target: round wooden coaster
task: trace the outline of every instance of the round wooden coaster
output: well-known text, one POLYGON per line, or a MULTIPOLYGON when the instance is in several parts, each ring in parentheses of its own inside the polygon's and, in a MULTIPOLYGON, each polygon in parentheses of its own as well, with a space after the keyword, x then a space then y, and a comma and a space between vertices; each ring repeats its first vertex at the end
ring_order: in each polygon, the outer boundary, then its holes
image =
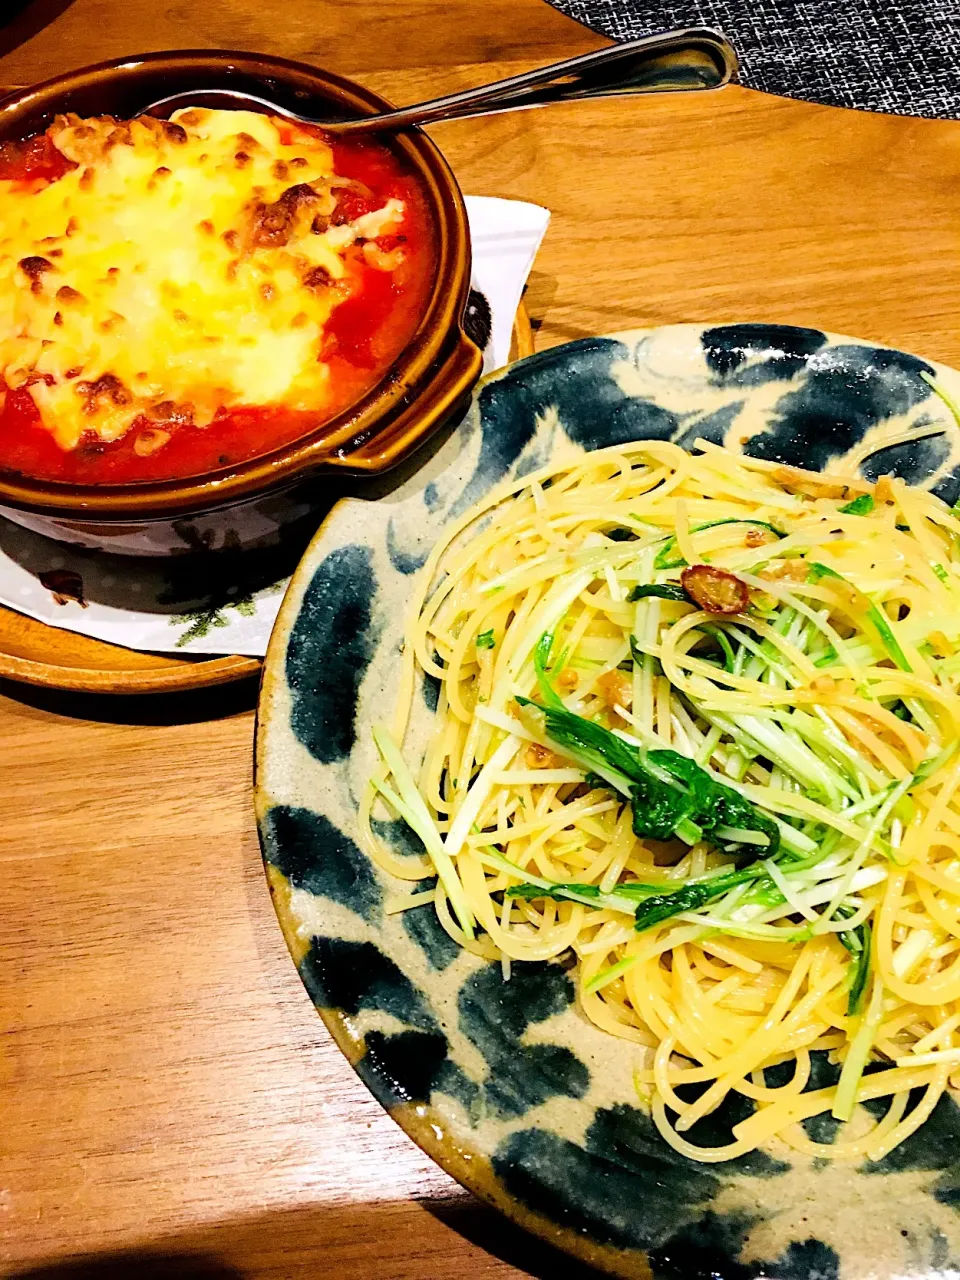
POLYGON ((74 691, 125 694, 167 692, 212 686, 257 674, 261 666, 261 659, 234 655, 222 657, 184 657, 136 651, 51 626, 0 606, 0 675, 30 684, 74 691))
MULTIPOLYGON (((181 656, 136 651, 51 626, 0 606, 0 676, 38 686, 82 692, 113 694, 138 694, 170 692, 208 687, 258 675, 262 665, 261 659, 236 655, 215 657, 203 655, 181 656)), ((533 337, 529 318, 521 303, 515 322, 510 360, 533 354, 533 337)))

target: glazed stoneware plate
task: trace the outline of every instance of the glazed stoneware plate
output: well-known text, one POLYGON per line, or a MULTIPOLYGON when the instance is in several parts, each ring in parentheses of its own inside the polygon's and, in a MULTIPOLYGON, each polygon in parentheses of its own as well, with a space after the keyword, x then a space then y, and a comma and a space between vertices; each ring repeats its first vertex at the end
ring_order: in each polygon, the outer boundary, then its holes
MULTIPOLYGON (((679 1280, 878 1280, 960 1276, 960 1109, 945 1096, 926 1125, 883 1160, 868 1166, 816 1160, 776 1146, 721 1165, 693 1163, 663 1143, 634 1091, 632 1047, 597 1030, 578 1013, 573 980, 561 963, 515 964, 506 983, 499 967, 460 951, 436 921, 433 905, 385 915, 385 901, 403 886, 373 866, 360 846, 355 803, 376 761, 370 726, 394 708, 404 615, 415 575, 442 529, 500 482, 585 450, 642 438, 670 439, 690 448, 699 436, 759 457, 832 472, 895 473, 954 502, 960 487, 960 430, 927 378, 960 399, 960 375, 905 353, 808 329, 738 324, 711 328, 680 326, 577 341, 522 360, 483 383, 464 422, 419 473, 375 502, 344 501, 334 509, 297 570, 273 635, 259 708, 257 801, 262 846, 280 923, 308 993, 363 1081, 411 1136, 457 1179, 522 1225, 613 1274, 679 1280)), ((708 1118, 695 1141, 722 1146, 753 1104, 745 1099, 708 1118)), ((417 851, 408 828, 384 821, 379 832, 400 857, 417 851)), ((425 682, 412 729, 415 737, 430 725, 437 690, 425 682)), ((830 1125, 820 1117, 813 1138, 830 1141, 830 1125)))

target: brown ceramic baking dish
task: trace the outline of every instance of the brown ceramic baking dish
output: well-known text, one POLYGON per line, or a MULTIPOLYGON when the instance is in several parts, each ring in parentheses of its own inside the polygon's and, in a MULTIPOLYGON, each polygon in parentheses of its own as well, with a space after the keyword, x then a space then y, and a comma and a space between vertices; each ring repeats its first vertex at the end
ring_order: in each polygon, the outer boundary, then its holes
MULTIPOLYGON (((88 521, 101 527, 116 522, 165 521, 254 501, 328 469, 360 474, 384 471, 408 455, 464 401, 480 371, 481 353, 464 333, 461 323, 469 288, 471 246, 462 195, 442 154, 423 133, 413 130, 382 138, 419 180, 436 232, 436 281, 415 334, 377 385, 353 405, 306 436, 252 460, 191 478, 106 486, 54 483, 7 472, 0 473, 0 505, 26 514, 34 529, 44 516, 77 530, 88 521)), ((293 111, 349 117, 386 110, 391 105, 370 90, 327 72, 281 58, 231 51, 190 51, 148 54, 98 64, 16 92, 0 101, 0 141, 24 139, 44 130, 60 112, 132 118, 151 102, 175 92, 196 90, 201 104, 203 89, 236 89, 254 93, 293 111)))

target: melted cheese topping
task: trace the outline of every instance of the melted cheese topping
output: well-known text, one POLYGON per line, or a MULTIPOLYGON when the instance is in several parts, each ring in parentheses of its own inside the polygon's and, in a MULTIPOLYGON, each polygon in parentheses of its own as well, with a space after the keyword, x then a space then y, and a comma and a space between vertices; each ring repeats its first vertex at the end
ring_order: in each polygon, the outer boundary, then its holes
MULTIPOLYGON (((0 374, 9 389, 27 386, 45 426, 63 449, 72 449, 90 430, 106 442, 120 438, 138 417, 207 425, 221 407, 282 404, 296 410, 322 410, 328 397, 329 367, 323 362, 325 329, 334 307, 350 293, 351 277, 345 253, 353 244, 396 230, 405 208, 394 198, 348 223, 336 217, 338 194, 356 184, 336 176, 331 149, 321 138, 298 134, 286 145, 274 119, 249 112, 189 109, 165 121, 60 118, 48 132, 56 148, 77 166, 50 184, 0 181, 0 374)), ((388 252, 366 243, 364 263, 389 272, 403 259, 403 246, 388 252)))

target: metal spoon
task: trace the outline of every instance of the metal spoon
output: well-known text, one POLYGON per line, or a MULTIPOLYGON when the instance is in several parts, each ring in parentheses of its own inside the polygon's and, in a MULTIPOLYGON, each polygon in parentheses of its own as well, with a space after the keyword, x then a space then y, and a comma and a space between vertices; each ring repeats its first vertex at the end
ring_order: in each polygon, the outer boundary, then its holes
POLYGON ((678 30, 618 44, 499 81, 396 110, 353 119, 336 119, 303 115, 241 89, 215 88, 180 92, 153 102, 143 109, 144 114, 167 115, 180 107, 213 105, 260 110, 343 133, 359 133, 403 128, 446 120, 499 113, 577 99, 645 93, 672 92, 721 88, 733 78, 738 64, 736 53, 722 33, 706 28, 678 30))

